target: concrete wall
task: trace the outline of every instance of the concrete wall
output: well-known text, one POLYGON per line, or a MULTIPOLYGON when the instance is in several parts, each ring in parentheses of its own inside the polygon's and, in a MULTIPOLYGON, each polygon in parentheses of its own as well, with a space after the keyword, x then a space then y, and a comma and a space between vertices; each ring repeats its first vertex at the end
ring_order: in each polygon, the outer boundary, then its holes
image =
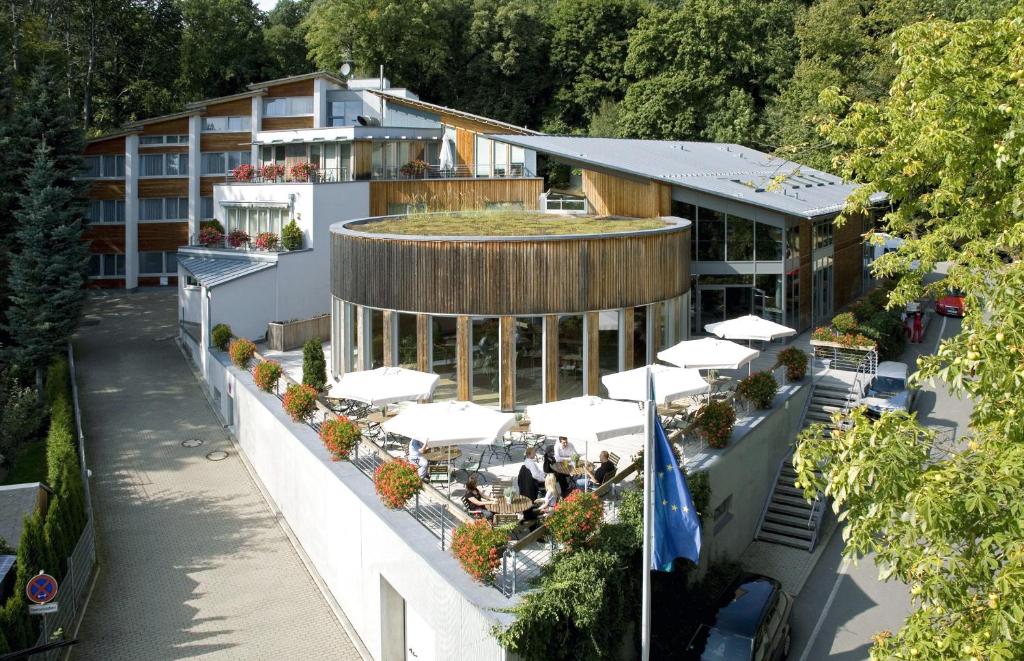
POLYGON ((228 364, 226 355, 216 352, 210 353, 210 389, 218 391, 222 414, 231 424, 242 449, 315 567, 375 659, 390 658, 382 652, 394 638, 382 629, 382 622, 393 622, 381 608, 390 601, 381 584, 390 586, 404 600, 405 608, 418 614, 435 631, 434 659, 473 659, 477 661, 504 661, 508 658, 490 632, 493 625, 510 623, 510 616, 496 611, 515 604, 493 589, 473 582, 449 552, 440 550, 438 540, 407 513, 389 511, 380 504, 371 481, 348 462, 331 462, 314 432, 307 425, 290 422, 276 397, 256 390, 249 375, 228 364))
POLYGON ((779 464, 790 450, 801 423, 801 415, 811 388, 809 380, 801 385, 782 386, 770 410, 754 412, 753 416, 739 421, 728 446, 721 450, 707 449, 687 464, 689 471, 702 470, 707 472, 711 489, 711 512, 731 496, 732 502, 729 513, 717 521, 710 521, 705 524, 702 558, 704 563, 738 558, 753 540, 764 505, 773 490, 779 464))
POLYGON ((178 287, 179 297, 179 320, 197 323, 201 323, 201 288, 193 286, 187 287, 185 284, 185 278, 189 274, 179 267, 178 287))

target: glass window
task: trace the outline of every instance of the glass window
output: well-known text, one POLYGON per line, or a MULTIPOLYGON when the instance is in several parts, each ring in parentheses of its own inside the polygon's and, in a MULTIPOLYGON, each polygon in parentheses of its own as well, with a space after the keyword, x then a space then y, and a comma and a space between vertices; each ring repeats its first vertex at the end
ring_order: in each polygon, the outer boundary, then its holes
POLYGON ((498 398, 500 385, 499 370, 499 318, 495 317, 472 318, 472 399, 482 404, 498 404, 498 398))
POLYGON ((477 134, 475 141, 475 153, 476 175, 486 177, 491 175, 491 167, 493 147, 493 141, 477 134))
POLYGON ((206 219, 214 218, 214 202, 212 196, 203 196, 201 199, 201 218, 206 219))
POLYGON ((265 98, 263 104, 263 110, 264 116, 271 117, 294 116, 308 115, 313 114, 313 97, 309 96, 303 96, 299 97, 283 97, 265 98))
POLYGON ((164 136, 160 135, 144 135, 139 137, 139 145, 160 145, 164 143, 164 136))
POLYGON ((225 174, 225 162, 224 153, 216 152, 211 153, 201 153, 201 174, 205 175, 214 174, 225 174))
POLYGON ((226 231, 229 233, 235 229, 241 229, 254 238, 258 233, 269 231, 280 236, 285 215, 287 211, 287 207, 257 207, 237 206, 233 205, 227 208, 226 218, 227 222, 226 231))
POLYGON ((517 317, 514 322, 515 336, 515 375, 516 393, 515 402, 517 406, 523 406, 541 403, 543 399, 543 317, 517 317))
POLYGON ((785 319, 784 324, 793 328, 800 329, 800 273, 799 269, 794 269, 785 275, 786 288, 785 295, 785 319))
POLYGON ((177 255, 175 251, 164 252, 165 262, 165 273, 176 274, 177 272, 177 255))
POLYGON ((125 155, 103 156, 103 177, 125 177, 125 155))
POLYGON ((799 226, 792 226, 787 228, 785 233, 786 249, 785 258, 788 260, 797 260, 800 256, 800 230, 799 226))
POLYGON ((384 339, 383 310, 370 309, 371 345, 371 368, 378 368, 384 366, 384 339))
POLYGON ((432 360, 433 372, 440 376, 434 395, 434 400, 439 401, 457 398, 456 359, 456 346, 457 322, 455 317, 431 316, 432 334, 432 360))
POLYGON ((648 364, 647 355, 647 351, 648 339, 647 330, 648 306, 639 306, 634 309, 634 319, 632 343, 633 359, 633 363, 634 367, 641 367, 648 364))
POLYGON ((832 221, 819 221, 814 224, 813 231, 813 245, 814 249, 818 249, 827 247, 833 245, 833 231, 834 227, 832 221))
MULTIPOLYGON (((619 357, 619 332, 620 322, 618 310, 605 310, 598 313, 598 341, 599 347, 598 352, 599 376, 620 372, 619 357)), ((602 395, 607 396, 607 391, 602 382, 600 387, 602 395)))
POLYGON ((577 396, 584 394, 583 370, 583 317, 579 315, 559 315, 558 327, 558 400, 577 396))
POLYGON ((501 143, 493 143, 494 149, 494 169, 493 167, 494 176, 506 176, 508 171, 508 145, 501 143))
POLYGON ((101 156, 88 156, 84 158, 85 164, 85 169, 84 176, 90 178, 96 178, 101 176, 101 156))
POLYGON ((140 200, 139 209, 139 216, 140 220, 162 220, 164 217, 164 198, 145 198, 140 200))
POLYGON ((724 214, 703 207, 698 209, 697 259, 703 261, 725 261, 725 225, 724 214))
POLYGON ((756 275, 754 289, 754 314, 777 323, 783 323, 782 295, 782 275, 756 275))
POLYGON ((776 227, 761 223, 756 223, 756 259, 759 261, 777 261, 782 259, 782 236, 783 232, 782 228, 776 227))
POLYGON ((415 314, 395 313, 398 314, 398 362, 399 366, 410 369, 416 369, 417 365, 417 327, 415 314))
POLYGON ((140 274, 160 274, 164 273, 164 256, 162 252, 139 252, 139 270, 140 274))
POLYGON ((737 216, 729 215, 727 219, 727 238, 726 242, 727 252, 726 261, 752 261, 754 257, 754 222, 737 216))
POLYGON ((93 277, 102 275, 102 256, 98 254, 92 254, 90 257, 88 269, 88 276, 93 277))
POLYGON ((145 154, 140 156, 141 169, 140 176, 162 176, 164 173, 164 154, 145 154))
POLYGON ((102 257, 102 271, 101 275, 106 276, 123 276, 125 273, 125 263, 123 254, 104 254, 102 257))
POLYGON ((250 131, 251 125, 251 117, 247 115, 242 116, 216 117, 204 117, 202 120, 202 131, 207 132, 245 132, 250 131))

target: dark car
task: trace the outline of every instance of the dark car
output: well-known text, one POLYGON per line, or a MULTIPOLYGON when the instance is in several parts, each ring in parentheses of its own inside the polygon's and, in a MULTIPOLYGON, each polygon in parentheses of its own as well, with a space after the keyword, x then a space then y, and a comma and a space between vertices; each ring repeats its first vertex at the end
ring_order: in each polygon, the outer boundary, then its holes
POLYGON ((951 316, 960 317, 964 317, 964 297, 963 292, 956 290, 949 290, 947 294, 936 301, 935 310, 940 314, 951 316))
POLYGON ((790 645, 790 616, 794 599, 782 589, 781 584, 773 578, 746 573, 734 581, 719 600, 711 618, 699 628, 687 646, 685 658, 706 661, 772 661, 784 659, 788 656, 790 645))

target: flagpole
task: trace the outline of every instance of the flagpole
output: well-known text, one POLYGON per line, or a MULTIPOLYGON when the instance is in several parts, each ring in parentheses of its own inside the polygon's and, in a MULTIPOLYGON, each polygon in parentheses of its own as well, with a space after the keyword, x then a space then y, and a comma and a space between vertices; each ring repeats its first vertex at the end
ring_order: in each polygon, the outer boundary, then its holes
POLYGON ((645 388, 644 449, 644 495, 643 518, 644 537, 643 542, 642 587, 642 611, 641 634, 642 661, 649 661, 650 655, 651 617, 650 611, 651 593, 651 562, 652 554, 651 541, 653 529, 652 508, 654 488, 653 479, 653 445, 652 440, 654 427, 655 404, 650 369, 649 365, 645 369, 645 388))

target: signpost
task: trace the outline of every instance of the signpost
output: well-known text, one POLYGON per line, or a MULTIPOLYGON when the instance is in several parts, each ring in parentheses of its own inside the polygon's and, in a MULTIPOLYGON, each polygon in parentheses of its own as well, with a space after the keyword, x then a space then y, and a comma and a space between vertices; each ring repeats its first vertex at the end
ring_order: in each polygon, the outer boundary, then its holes
POLYGON ((46 604, 53 600, 56 596, 58 591, 58 583, 53 577, 41 571, 38 575, 30 578, 26 586, 26 596, 32 603, 39 604, 46 604))

